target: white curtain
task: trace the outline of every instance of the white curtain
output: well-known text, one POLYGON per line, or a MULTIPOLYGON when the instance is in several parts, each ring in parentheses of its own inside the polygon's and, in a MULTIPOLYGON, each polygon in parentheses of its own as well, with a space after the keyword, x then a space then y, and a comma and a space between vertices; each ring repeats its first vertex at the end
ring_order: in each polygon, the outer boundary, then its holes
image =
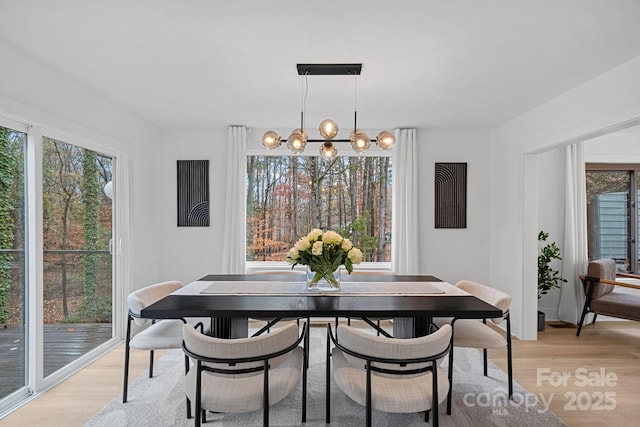
POLYGON ((419 229, 418 206, 418 191, 416 129, 401 129, 395 131, 396 141, 393 157, 393 204, 392 269, 397 274, 419 274, 419 229))
POLYGON ((558 311, 558 318, 562 321, 573 324, 577 324, 585 301, 585 296, 582 284, 578 276, 585 273, 588 261, 586 212, 586 183, 583 141, 569 145, 565 148, 566 158, 565 200, 565 231, 563 251, 562 276, 569 281, 563 284, 561 290, 561 296, 558 311))
POLYGON ((245 253, 246 237, 246 202, 245 191, 247 132, 244 126, 230 126, 228 130, 227 153, 226 195, 225 200, 224 232, 222 264, 222 273, 246 273, 246 257, 245 253))

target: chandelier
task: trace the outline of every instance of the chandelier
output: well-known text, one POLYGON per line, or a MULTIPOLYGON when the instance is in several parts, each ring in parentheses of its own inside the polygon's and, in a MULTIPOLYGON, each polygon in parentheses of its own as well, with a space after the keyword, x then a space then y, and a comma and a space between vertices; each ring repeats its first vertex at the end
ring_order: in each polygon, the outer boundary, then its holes
MULTIPOLYGON (((303 101, 300 123, 300 127, 293 130, 287 139, 282 139, 278 133, 272 130, 265 132, 262 138, 262 145, 270 150, 276 149, 284 142, 292 154, 299 154, 303 152, 308 142, 321 142, 319 151, 322 158, 329 160, 335 158, 338 152, 335 142, 349 142, 356 153, 361 154, 368 150, 374 141, 381 149, 387 150, 392 148, 395 144, 395 138, 392 132, 384 130, 379 133, 375 139, 370 139, 364 130, 357 128, 357 111, 354 107, 354 119, 353 126, 348 139, 337 139, 339 128, 337 123, 332 119, 322 120, 318 129, 322 139, 310 139, 305 129, 305 97, 303 101)), ((310 75, 347 75, 358 76, 361 72, 362 64, 297 64, 298 74, 306 77, 310 75)))

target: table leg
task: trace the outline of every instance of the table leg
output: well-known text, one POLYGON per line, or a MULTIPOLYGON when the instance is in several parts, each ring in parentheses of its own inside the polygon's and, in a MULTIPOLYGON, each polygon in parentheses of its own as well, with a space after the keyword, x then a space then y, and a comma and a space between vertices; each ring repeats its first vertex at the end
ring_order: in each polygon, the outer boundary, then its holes
POLYGON ((213 317, 212 322, 211 335, 220 338, 246 338, 248 335, 248 319, 246 318, 213 317))
POLYGON ((393 338, 410 338, 424 336, 428 335, 430 332, 429 324, 430 326, 432 319, 431 317, 418 317, 412 318, 403 317, 401 318, 394 318, 393 325, 393 338))

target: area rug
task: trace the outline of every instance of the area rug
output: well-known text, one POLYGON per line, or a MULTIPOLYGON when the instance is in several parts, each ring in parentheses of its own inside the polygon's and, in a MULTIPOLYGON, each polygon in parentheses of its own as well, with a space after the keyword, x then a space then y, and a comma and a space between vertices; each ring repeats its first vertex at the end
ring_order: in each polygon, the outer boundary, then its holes
MULTIPOLYGON (((440 425, 447 427, 474 426, 514 426, 549 427, 566 425, 531 394, 514 382, 514 400, 507 400, 507 375, 490 362, 487 378, 482 375, 482 353, 474 349, 456 348, 454 364, 453 398, 452 415, 446 415, 446 403, 440 405, 440 425)), ((123 404, 121 395, 113 400, 84 426, 91 427, 144 426, 193 426, 194 419, 186 419, 186 407, 183 372, 183 353, 179 350, 171 350, 161 357, 154 366, 154 378, 148 379, 146 372, 136 379, 129 387, 128 403, 123 404)), ((325 357, 326 329, 315 325, 311 328, 310 365, 308 378, 307 423, 301 423, 301 386, 285 399, 270 408, 270 426, 325 426, 325 357)), ((360 426, 365 424, 365 409, 347 397, 332 383, 331 394, 331 426, 360 426)), ((207 426, 231 427, 262 426, 262 411, 243 414, 207 414, 207 426)), ((380 426, 396 425, 406 427, 432 425, 424 423, 424 414, 395 414, 373 411, 373 425, 380 426)))

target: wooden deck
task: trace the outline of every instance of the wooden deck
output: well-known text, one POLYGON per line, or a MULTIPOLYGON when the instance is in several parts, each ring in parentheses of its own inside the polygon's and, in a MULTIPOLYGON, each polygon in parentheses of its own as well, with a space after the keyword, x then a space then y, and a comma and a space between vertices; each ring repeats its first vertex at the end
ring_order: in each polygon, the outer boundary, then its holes
MULTIPOLYGON (((45 377, 59 369, 108 340, 112 337, 112 323, 99 323, 94 324, 44 324, 44 373, 45 377)), ((25 349, 26 343, 24 327, 20 326, 8 326, 0 329, 0 399, 15 391, 24 385, 25 379, 25 349)))

